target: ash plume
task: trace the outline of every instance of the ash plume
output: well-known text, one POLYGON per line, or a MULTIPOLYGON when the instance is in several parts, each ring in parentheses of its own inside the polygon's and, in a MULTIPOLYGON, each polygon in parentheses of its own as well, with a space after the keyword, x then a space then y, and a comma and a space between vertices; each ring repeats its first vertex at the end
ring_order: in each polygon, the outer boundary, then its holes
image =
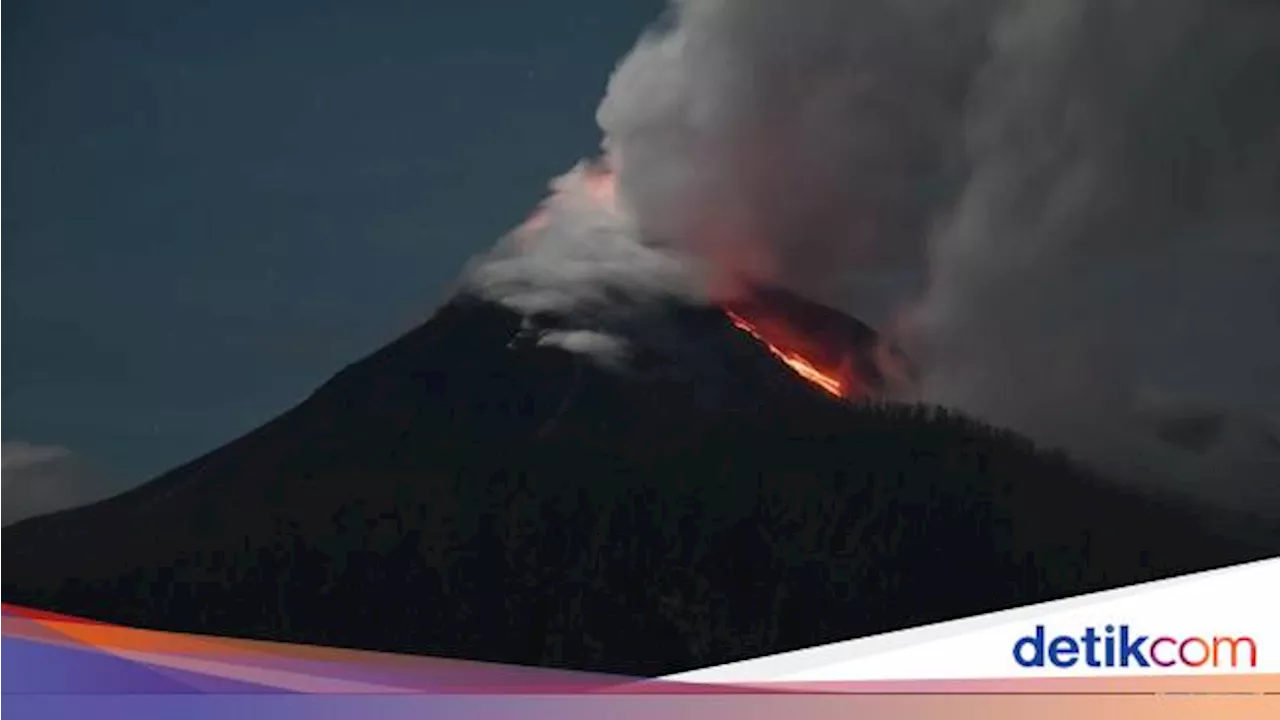
POLYGON ((1280 202, 1280 7, 1271 2, 1040 2, 1008 5, 992 24, 990 57, 976 73, 966 106, 965 140, 968 174, 963 190, 930 239, 928 290, 916 308, 914 326, 928 374, 924 395, 1065 447, 1128 477, 1174 478, 1186 488, 1241 507, 1274 511, 1279 466, 1274 421, 1280 402, 1280 202), (1206 445, 1162 443, 1161 425, 1217 417, 1221 426, 1206 445))
POLYGON ((528 221, 501 240, 494 250, 473 262, 464 274, 463 286, 526 316, 526 333, 536 334, 538 343, 589 355, 610 364, 626 356, 627 340, 615 331, 633 310, 661 297, 680 296, 693 300, 699 296, 690 259, 671 249, 656 247, 643 241, 630 212, 612 194, 612 185, 601 184, 608 169, 582 162, 552 183, 550 196, 528 221), (540 327, 538 320, 553 315, 556 328, 540 327))
POLYGON ((619 183, 644 235, 672 242, 702 258, 723 277, 711 277, 713 290, 740 275, 796 287, 819 302, 855 304, 862 318, 880 325, 890 317, 894 305, 918 286, 924 238, 932 215, 954 190, 962 149, 958 141, 969 70, 984 53, 983 1, 962 0, 929 2, 817 0, 795 3, 748 0, 727 2, 677 2, 673 7, 673 30, 647 35, 616 71, 597 116, 609 154, 622 159, 619 183))
POLYGON ((598 112, 607 162, 617 169, 616 202, 607 217, 566 179, 536 229, 541 242, 503 249, 472 274, 478 288, 516 308, 576 308, 606 316, 619 295, 634 300, 670 292, 713 300, 742 276, 790 287, 896 334, 920 369, 922 399, 957 408, 1067 450, 1122 477, 1167 482, 1233 506, 1277 510, 1280 341, 1280 5, 1245 0, 679 0, 616 70, 598 112))

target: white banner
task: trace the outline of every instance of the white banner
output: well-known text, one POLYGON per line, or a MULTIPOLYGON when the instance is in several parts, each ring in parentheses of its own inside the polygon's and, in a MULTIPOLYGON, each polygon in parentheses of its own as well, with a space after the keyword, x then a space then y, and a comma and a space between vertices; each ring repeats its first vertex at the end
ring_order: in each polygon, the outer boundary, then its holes
POLYGON ((679 674, 663 679, 702 683, 823 682, 893 680, 938 680, 1148 676, 1247 673, 1280 673, 1280 559, 1272 559, 1035 605, 679 674))

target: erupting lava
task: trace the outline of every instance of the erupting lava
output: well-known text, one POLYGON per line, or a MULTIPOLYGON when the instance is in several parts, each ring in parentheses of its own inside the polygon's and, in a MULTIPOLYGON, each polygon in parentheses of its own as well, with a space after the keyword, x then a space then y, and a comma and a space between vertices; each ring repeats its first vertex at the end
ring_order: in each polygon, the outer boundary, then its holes
POLYGON ((810 361, 798 353, 777 346, 765 339, 751 322, 728 309, 723 310, 734 326, 751 336, 763 345, 798 375, 832 395, 841 398, 845 397, 844 384, 837 378, 819 369, 810 361))
MULTIPOLYGON (((763 346, 795 374, 833 396, 848 400, 856 400, 879 396, 883 388, 883 378, 875 358, 867 356, 870 350, 877 347, 875 333, 851 318, 778 290, 751 293, 745 302, 733 301, 720 307, 733 326, 763 346)), ((592 202, 614 211, 619 210, 616 169, 602 161, 581 165, 578 177, 592 202)), ((517 231, 517 241, 533 241, 533 235, 547 226, 548 206, 544 202, 517 231)))

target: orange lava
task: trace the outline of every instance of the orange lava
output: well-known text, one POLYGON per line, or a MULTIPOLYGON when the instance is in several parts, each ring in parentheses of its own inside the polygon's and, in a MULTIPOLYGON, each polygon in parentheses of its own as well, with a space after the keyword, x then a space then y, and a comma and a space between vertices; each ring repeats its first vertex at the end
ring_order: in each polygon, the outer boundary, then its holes
MULTIPOLYGON (((800 353, 772 342, 749 320, 725 308, 724 312, 733 325, 759 342, 797 375, 835 397, 848 398, 850 390, 866 388, 852 388, 839 376, 821 369, 800 353)), ((581 176, 590 197, 604 207, 616 209, 618 200, 616 171, 602 160, 584 165, 581 176)), ((523 239, 544 228, 548 221, 546 204, 542 203, 517 230, 517 239, 523 239)), ((856 385, 857 378, 850 378, 849 383, 856 385)))
POLYGON ((734 326, 756 339, 793 371, 801 377, 835 397, 845 398, 844 385, 839 379, 819 369, 810 361, 798 353, 778 346, 765 339, 751 322, 729 310, 724 311, 734 326))

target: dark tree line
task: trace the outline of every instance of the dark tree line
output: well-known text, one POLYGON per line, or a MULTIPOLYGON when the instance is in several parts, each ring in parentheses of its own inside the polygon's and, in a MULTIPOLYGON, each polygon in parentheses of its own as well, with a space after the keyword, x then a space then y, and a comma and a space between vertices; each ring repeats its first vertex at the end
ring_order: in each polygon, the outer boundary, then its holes
POLYGON ((427 448, 435 462, 303 473, 280 487, 240 490, 197 523, 178 512, 135 533, 137 540, 100 553, 84 546, 73 577, 31 570, 24 555, 5 576, 5 600, 141 626, 636 674, 656 675, 1018 605, 1243 559, 1256 551, 1199 530, 1194 513, 1167 502, 1125 493, 1020 437, 932 407, 886 405, 780 419, 763 412, 720 423, 691 414, 665 420, 661 432, 639 412, 626 442, 604 442, 589 413, 565 418, 553 436, 495 447, 427 448))

